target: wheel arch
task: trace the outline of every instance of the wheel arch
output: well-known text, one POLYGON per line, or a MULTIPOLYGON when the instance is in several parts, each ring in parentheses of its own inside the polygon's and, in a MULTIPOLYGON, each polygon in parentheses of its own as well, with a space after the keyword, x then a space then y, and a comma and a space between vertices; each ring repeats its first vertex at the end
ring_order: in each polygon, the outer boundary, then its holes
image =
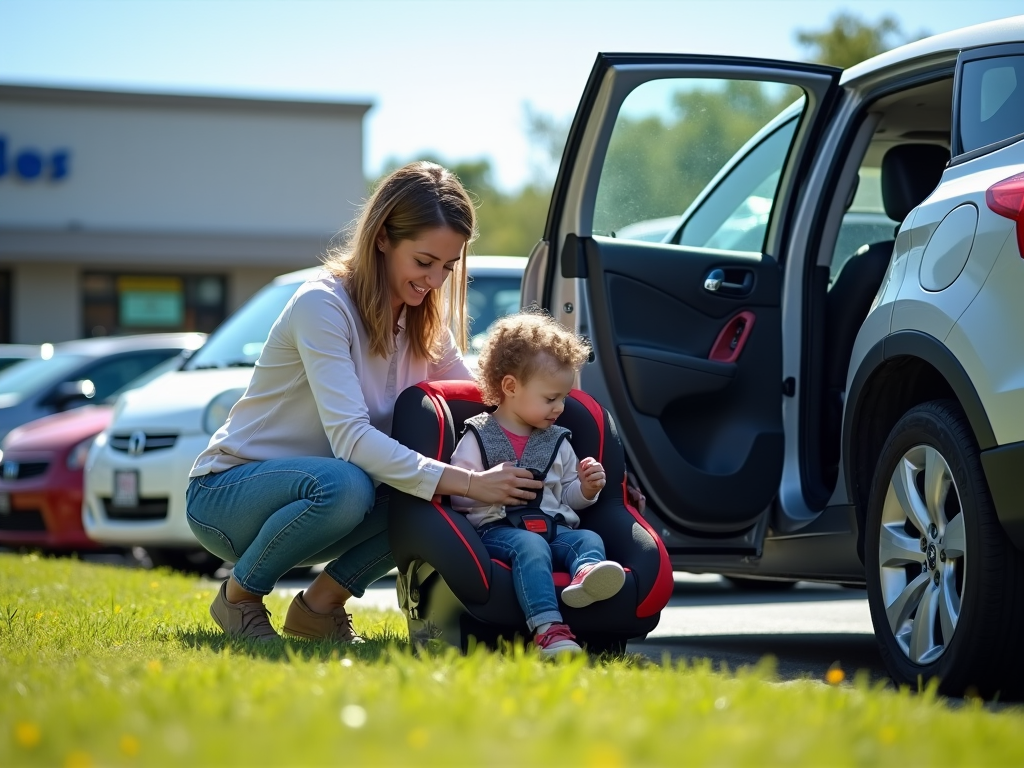
POLYGON ((855 508, 858 525, 858 554, 864 562, 864 525, 873 472, 884 443, 895 424, 910 408, 933 399, 952 398, 963 408, 981 451, 997 446, 994 433, 977 391, 960 362, 938 339, 917 331, 899 331, 884 338, 874 345, 864 357, 849 387, 843 425, 843 471, 850 499, 855 508))

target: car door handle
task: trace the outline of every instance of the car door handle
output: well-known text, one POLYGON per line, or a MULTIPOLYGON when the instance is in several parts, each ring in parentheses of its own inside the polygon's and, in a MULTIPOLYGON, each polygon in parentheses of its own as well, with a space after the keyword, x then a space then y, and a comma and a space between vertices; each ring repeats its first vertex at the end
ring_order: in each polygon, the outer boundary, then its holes
POLYGON ((734 281, 728 281, 725 270, 716 268, 709 273, 705 279, 704 284, 705 290, 723 295, 734 296, 746 296, 753 290, 754 278, 753 272, 744 270, 742 272, 735 270, 736 274, 727 275, 734 281), (734 282, 740 275, 742 282, 734 282))

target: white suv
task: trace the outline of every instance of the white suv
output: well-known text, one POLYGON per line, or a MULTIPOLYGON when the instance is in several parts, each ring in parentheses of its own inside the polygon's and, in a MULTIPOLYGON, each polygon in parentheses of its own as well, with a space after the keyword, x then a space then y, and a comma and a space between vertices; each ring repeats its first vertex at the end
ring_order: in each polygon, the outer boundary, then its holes
POLYGON ((814 580, 866 586, 880 649, 895 680, 910 684, 936 676, 945 692, 1020 695, 1024 687, 1024 555, 1024 346, 1017 343, 1024 291, 1024 16, 920 40, 843 72, 826 66, 726 57, 645 54, 599 55, 574 122, 554 190, 543 241, 534 249, 524 280, 524 301, 535 300, 594 341, 594 361, 582 371, 582 386, 608 406, 650 503, 646 515, 662 534, 675 569, 726 574, 740 582, 814 580), (642 224, 674 215, 678 223, 660 242, 650 242, 642 224))
MULTIPOLYGON (((225 422, 232 406, 243 395, 273 323, 301 283, 317 275, 319 267, 279 276, 231 316, 189 360, 182 370, 162 376, 145 386, 127 393, 118 401, 109 427, 96 438, 87 458, 82 522, 89 538, 102 544, 143 548, 154 564, 211 573, 222 564, 200 548, 187 523, 185 512, 188 474, 198 454, 207 447, 211 435, 225 422)), ((497 316, 517 309, 525 258, 470 255, 468 262, 470 278, 469 302, 474 332, 485 328, 497 316)))

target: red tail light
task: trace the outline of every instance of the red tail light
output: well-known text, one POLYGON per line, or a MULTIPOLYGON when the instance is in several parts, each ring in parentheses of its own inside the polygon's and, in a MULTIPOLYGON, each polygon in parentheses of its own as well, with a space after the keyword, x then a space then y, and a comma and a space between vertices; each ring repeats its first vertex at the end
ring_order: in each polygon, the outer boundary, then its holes
POLYGON ((986 201, 989 208, 994 212, 1016 222, 1016 236, 1019 253, 1024 259, 1024 173, 1020 173, 996 183, 986 191, 986 201))

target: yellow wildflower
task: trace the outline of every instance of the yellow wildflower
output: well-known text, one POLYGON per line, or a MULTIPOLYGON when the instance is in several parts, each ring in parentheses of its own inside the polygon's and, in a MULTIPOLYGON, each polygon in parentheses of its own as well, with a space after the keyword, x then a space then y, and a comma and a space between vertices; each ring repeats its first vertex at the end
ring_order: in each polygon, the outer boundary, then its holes
POLYGON ((120 738, 120 749, 123 754, 131 757, 138 754, 140 746, 138 739, 130 735, 126 734, 120 738))
POLYGON ((41 740, 41 730, 37 724, 29 722, 18 722, 15 727, 15 739, 19 746, 26 748, 31 748, 36 746, 41 740))

